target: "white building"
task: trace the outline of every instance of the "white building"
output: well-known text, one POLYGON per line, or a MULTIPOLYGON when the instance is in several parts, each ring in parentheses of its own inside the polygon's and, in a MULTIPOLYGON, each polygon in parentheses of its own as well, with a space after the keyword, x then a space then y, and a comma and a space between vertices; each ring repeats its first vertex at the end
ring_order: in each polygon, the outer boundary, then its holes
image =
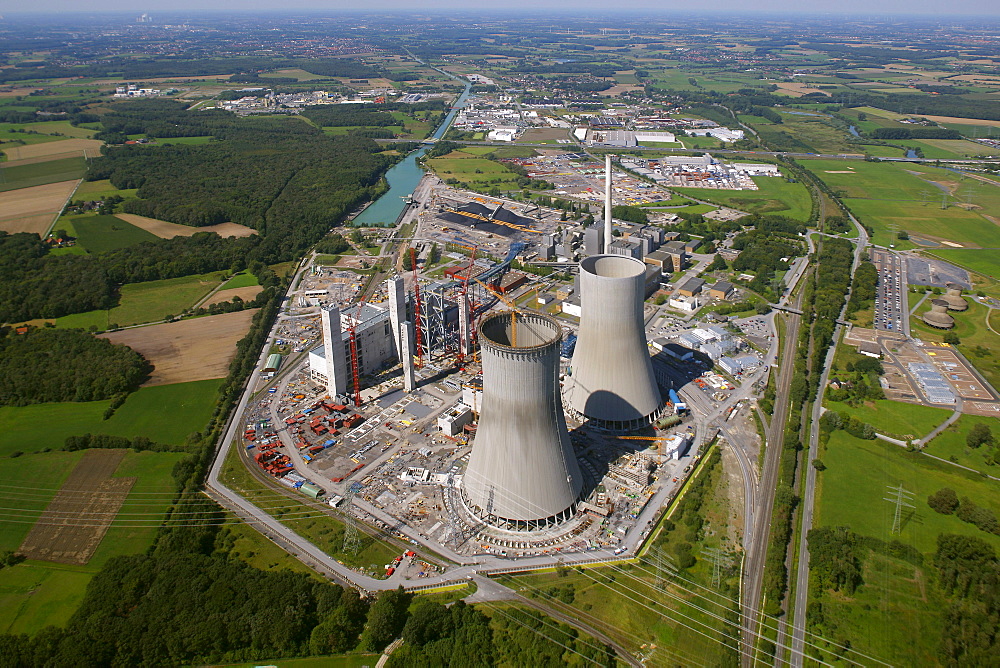
POLYGON ((349 325, 355 325, 355 334, 359 376, 369 374, 398 358, 388 310, 369 304, 342 310, 335 306, 325 307, 322 312, 322 330, 324 343, 309 352, 310 376, 315 382, 325 384, 331 397, 354 392, 349 325))
POLYGON ((470 407, 462 403, 458 403, 437 417, 437 425, 440 430, 447 435, 451 436, 455 436, 459 434, 465 426, 471 422, 473 415, 470 407))
POLYGON ((670 297, 668 301, 668 306, 687 312, 694 312, 701 306, 697 296, 688 297, 682 296, 678 296, 676 297, 670 297))

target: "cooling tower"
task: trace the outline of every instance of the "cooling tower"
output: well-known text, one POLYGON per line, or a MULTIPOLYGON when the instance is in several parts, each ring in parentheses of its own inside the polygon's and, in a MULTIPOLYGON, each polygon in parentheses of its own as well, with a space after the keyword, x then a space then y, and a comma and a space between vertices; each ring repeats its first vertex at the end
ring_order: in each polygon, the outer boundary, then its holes
POLYGON ((537 314, 517 314, 514 326, 517 332, 512 334, 512 313, 502 312, 485 317, 479 328, 483 376, 483 392, 479 423, 470 459, 462 484, 464 498, 469 509, 483 520, 496 525, 508 523, 519 529, 530 529, 560 522, 573 516, 582 487, 582 478, 567 431, 559 391, 558 375, 561 328, 551 317, 537 314))
POLYGON ((604 427, 619 430, 637 428, 656 418, 663 404, 653 371, 645 336, 642 307, 645 285, 645 263, 627 256, 599 255, 580 261, 580 284, 581 316, 577 342, 572 360, 572 372, 566 383, 566 402, 572 410, 604 427))

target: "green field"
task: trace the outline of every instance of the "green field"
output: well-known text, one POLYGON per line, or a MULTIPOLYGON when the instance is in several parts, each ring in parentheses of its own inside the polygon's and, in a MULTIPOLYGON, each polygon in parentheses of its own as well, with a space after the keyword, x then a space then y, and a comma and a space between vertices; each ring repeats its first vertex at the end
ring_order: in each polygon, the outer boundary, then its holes
POLYGON ((443 180, 456 179, 460 182, 467 183, 474 187, 497 186, 503 188, 517 188, 517 175, 510 171, 502 164, 483 158, 476 157, 462 151, 454 151, 444 157, 427 159, 426 164, 443 180))
POLYGON ((967 446, 966 439, 969 432, 975 424, 985 424, 990 427, 995 443, 1000 444, 1000 418, 970 415, 963 415, 957 422, 951 425, 940 434, 924 448, 926 452, 992 475, 1000 477, 1000 466, 994 463, 986 464, 986 455, 996 451, 986 445, 974 449, 967 446))
POLYGON ((169 315, 177 315, 194 304, 222 282, 223 272, 212 273, 138 283, 127 284, 122 287, 119 305, 107 311, 93 311, 60 317, 55 321, 58 327, 87 329, 93 326, 99 330, 106 330, 113 324, 120 326, 160 321, 169 315))
POLYGON ((1000 255, 996 249, 941 249, 928 250, 928 254, 980 274, 1000 280, 1000 255))
POLYGON ((779 177, 754 177, 753 181, 757 184, 759 190, 725 190, 698 188, 671 188, 681 194, 711 201, 740 210, 754 213, 783 215, 802 221, 808 221, 811 211, 811 199, 808 189, 803 184, 796 182, 789 182, 779 177))
MULTIPOLYGON (((66 137, 75 138, 91 138, 98 131, 84 126, 74 126, 68 121, 42 121, 44 122, 21 123, 0 123, 0 139, 6 138, 7 133, 16 139, 25 139, 26 144, 40 143, 28 137, 50 137, 49 141, 62 139, 66 137), (25 132, 11 132, 14 130, 21 130, 25 132), (29 132, 34 132, 39 134, 26 134, 29 132)), ((59 99, 53 96, 46 99, 59 99)), ((68 95, 65 99, 69 99, 68 95)))
MULTIPOLYGON (((34 633, 49 625, 64 626, 81 601, 90 578, 112 557, 142 552, 152 546, 159 520, 167 510, 173 495, 172 469, 185 455, 181 453, 130 452, 122 460, 114 476, 137 477, 136 482, 119 513, 117 526, 111 525, 89 564, 78 566, 32 560, 0 570, 0 632, 34 633)), ((21 463, 17 470, 8 472, 7 481, 19 483, 16 493, 7 495, 21 498, 33 512, 25 513, 25 517, 34 518, 45 508, 59 485, 83 453, 50 452, 19 457, 13 461, 21 463), (59 473, 58 481, 48 471, 51 467, 59 473)), ((6 525, 0 534, 3 549, 16 549, 31 527, 27 519, 16 536, 6 525)))
POLYGON ((857 407, 852 407, 840 402, 826 402, 827 408, 845 414, 850 414, 862 421, 871 424, 879 433, 903 437, 922 438, 946 420, 954 411, 945 409, 887 400, 871 401, 857 407))
POLYGON ((224 284, 221 289, 227 289, 247 287, 259 285, 259 283, 255 275, 248 272, 244 272, 235 275, 224 284))
POLYGON ((928 555, 935 550, 937 534, 944 533, 975 535, 1000 548, 1000 536, 986 533, 952 515, 942 515, 930 509, 926 501, 927 497, 945 486, 954 489, 960 497, 967 496, 981 506, 1000 512, 1000 490, 994 482, 917 453, 909 453, 901 447, 878 440, 870 441, 858 439, 842 431, 834 431, 820 456, 827 469, 818 475, 816 526, 847 526, 858 533, 890 541, 893 521, 894 505, 882 499, 888 495, 887 487, 901 485, 913 495, 915 509, 904 513, 900 539, 928 555))
POLYGON ((0 168, 0 192, 22 188, 79 179, 86 173, 87 167, 85 159, 81 157, 75 157, 10 167, 0 168))
POLYGON ((107 197, 118 196, 125 198, 135 197, 137 189, 130 189, 120 190, 114 187, 109 180, 88 181, 82 182, 74 195, 74 199, 91 201, 96 200, 101 200, 107 197))
POLYGON ((906 163, 875 163, 852 161, 809 160, 802 163, 839 194, 863 223, 874 228, 873 243, 880 245, 897 244, 896 233, 904 229, 912 235, 922 235, 985 247, 1000 247, 1000 227, 978 213, 979 207, 988 211, 1000 198, 1000 192, 994 193, 995 188, 984 184, 975 186, 965 177, 936 167, 906 163), (972 210, 965 206, 965 198, 971 198, 972 210), (947 208, 941 209, 942 195, 947 208))
POLYGON ((77 238, 77 245, 93 253, 97 253, 126 247, 148 241, 156 241, 160 239, 153 234, 111 215, 84 214, 64 217, 57 222, 55 229, 64 229, 77 238))
POLYGON ((282 668, 371 668, 377 664, 381 654, 374 654, 361 653, 353 654, 303 658, 267 660, 260 660, 248 663, 228 664, 220 664, 217 668, 255 668, 262 665, 276 665, 282 668))
POLYGON ((0 406, 0 432, 5 436, 0 442, 0 457, 8 456, 15 451, 35 452, 48 448, 57 449, 62 447, 67 436, 90 433, 132 437, 142 435, 162 444, 183 445, 187 436, 204 428, 213 412, 219 380, 199 381, 143 388, 132 394, 110 419, 103 421, 103 415, 110 404, 109 400, 92 402, 68 402, 37 404, 21 407, 0 406))

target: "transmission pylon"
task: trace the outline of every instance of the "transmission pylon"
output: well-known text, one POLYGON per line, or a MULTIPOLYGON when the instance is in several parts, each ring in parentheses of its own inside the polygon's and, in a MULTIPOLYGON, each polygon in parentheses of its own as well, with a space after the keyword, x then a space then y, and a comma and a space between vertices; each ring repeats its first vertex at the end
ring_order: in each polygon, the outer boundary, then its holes
POLYGON ((893 534, 899 534, 901 530, 901 515, 903 507, 915 509, 915 506, 909 503, 914 495, 914 493, 907 491, 900 485, 893 487, 887 487, 887 489, 895 494, 894 498, 883 497, 885 501, 889 501, 895 505, 893 526, 891 532, 893 534))
POLYGON ((657 588, 662 588, 666 584, 668 576, 671 578, 676 576, 678 572, 677 567, 672 557, 661 547, 654 552, 654 560, 656 572, 656 584, 657 588))
POLYGON ((357 493, 361 488, 360 484, 356 482, 350 485, 346 493, 344 501, 344 516, 345 526, 342 552, 357 555, 360 548, 360 538, 358 530, 357 521, 351 511, 353 500, 357 493))
POLYGON ((702 555, 713 564, 712 579, 712 589, 718 589, 721 584, 722 569, 727 565, 728 559, 724 552, 718 548, 703 548, 702 555))

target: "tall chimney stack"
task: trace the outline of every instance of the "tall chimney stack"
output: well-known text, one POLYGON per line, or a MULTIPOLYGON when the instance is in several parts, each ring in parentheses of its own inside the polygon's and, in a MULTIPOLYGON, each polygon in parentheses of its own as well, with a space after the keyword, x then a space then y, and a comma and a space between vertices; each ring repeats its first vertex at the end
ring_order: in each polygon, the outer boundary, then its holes
POLYGON ((602 251, 606 254, 610 253, 610 246, 612 242, 612 173, 611 158, 610 154, 606 154, 605 168, 606 172, 605 177, 605 200, 604 223, 604 242, 602 251))

